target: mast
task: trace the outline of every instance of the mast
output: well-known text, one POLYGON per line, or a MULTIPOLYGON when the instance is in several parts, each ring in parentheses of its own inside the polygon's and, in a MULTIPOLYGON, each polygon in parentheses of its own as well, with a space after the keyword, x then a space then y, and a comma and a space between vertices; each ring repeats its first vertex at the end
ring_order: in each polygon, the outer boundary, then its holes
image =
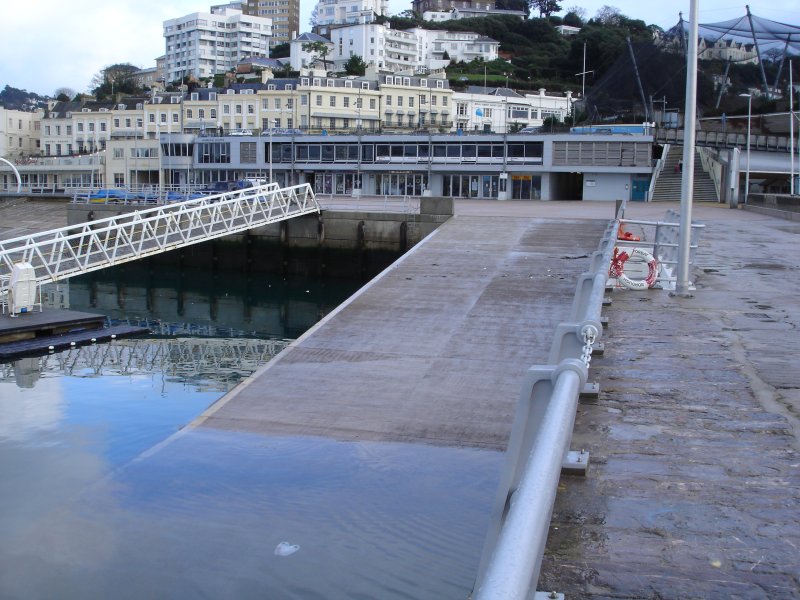
POLYGON ((751 13, 750 10, 749 5, 746 5, 746 9, 752 35, 759 65, 765 96, 768 101, 771 100, 768 85, 765 74, 763 63, 760 53, 760 49, 757 41, 751 13))

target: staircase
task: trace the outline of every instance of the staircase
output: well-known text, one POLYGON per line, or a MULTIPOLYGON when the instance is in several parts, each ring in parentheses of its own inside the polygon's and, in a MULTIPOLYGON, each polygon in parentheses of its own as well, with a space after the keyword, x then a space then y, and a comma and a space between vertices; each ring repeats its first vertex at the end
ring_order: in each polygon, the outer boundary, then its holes
MULTIPOLYGON (((679 201, 681 197, 681 191, 682 175, 677 168, 679 161, 683 155, 683 146, 672 146, 666 157, 665 164, 656 181, 651 201, 679 201)), ((693 201, 719 202, 714 183, 709 174, 703 170, 699 155, 696 150, 694 166, 693 201)))

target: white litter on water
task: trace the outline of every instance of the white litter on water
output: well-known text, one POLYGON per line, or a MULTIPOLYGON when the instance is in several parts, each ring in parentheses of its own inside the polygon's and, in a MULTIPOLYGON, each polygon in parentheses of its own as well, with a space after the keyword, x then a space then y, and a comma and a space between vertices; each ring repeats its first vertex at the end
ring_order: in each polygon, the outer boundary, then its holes
POLYGON ((274 554, 278 556, 289 556, 300 550, 300 545, 294 545, 284 541, 278 544, 275 549, 274 554))

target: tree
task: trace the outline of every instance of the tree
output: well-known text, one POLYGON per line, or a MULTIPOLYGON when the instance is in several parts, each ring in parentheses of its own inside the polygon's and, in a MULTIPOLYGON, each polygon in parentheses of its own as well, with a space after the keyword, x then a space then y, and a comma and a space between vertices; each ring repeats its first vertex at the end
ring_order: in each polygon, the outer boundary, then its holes
POLYGON ((322 62, 324 70, 328 71, 327 65, 328 63, 327 57, 330 51, 329 45, 322 41, 315 41, 302 44, 302 50, 311 54, 316 54, 315 58, 312 62, 322 62))
POLYGON ((344 66, 347 75, 356 76, 364 76, 365 74, 367 65, 361 57, 357 55, 352 55, 347 61, 344 66))
POLYGON ((529 3, 532 10, 538 10, 540 18, 543 17, 548 17, 552 14, 560 11, 561 7, 558 2, 558 0, 529 0, 529 3))
POLYGON ((277 44, 270 49, 270 58, 288 58, 290 55, 290 45, 287 41, 286 43, 277 44))
POLYGON ((315 5, 311 13, 309 21, 309 25, 313 30, 318 24, 319 14, 317 5, 315 5))
POLYGON ((68 87, 60 87, 55 90, 53 94, 57 100, 62 101, 61 97, 63 96, 67 97, 63 101, 68 101, 76 95, 76 92, 72 89, 68 87))
POLYGON ((618 8, 604 4, 597 12, 595 16, 595 20, 606 26, 616 26, 620 24, 623 16, 618 8))
POLYGON ((571 10, 566 13, 563 19, 563 24, 566 25, 576 27, 581 27, 584 25, 583 18, 577 13, 571 10))

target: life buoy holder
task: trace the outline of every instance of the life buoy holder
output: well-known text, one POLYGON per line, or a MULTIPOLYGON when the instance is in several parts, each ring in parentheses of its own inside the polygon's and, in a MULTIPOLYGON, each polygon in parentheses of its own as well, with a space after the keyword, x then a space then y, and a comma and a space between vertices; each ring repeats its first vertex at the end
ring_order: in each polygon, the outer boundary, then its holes
POLYGON ((640 241, 640 237, 636 236, 632 233, 624 229, 624 225, 621 221, 618 228, 617 237, 618 240, 633 241, 640 241))
POLYGON ((637 247, 632 249, 630 254, 615 247, 609 271, 609 275, 616 278, 619 285, 627 289, 636 290, 643 290, 651 288, 656 282, 658 274, 658 263, 654 257, 647 251, 637 247), (624 263, 634 255, 640 258, 648 265, 648 274, 646 278, 641 280, 633 280, 624 274, 624 263))

